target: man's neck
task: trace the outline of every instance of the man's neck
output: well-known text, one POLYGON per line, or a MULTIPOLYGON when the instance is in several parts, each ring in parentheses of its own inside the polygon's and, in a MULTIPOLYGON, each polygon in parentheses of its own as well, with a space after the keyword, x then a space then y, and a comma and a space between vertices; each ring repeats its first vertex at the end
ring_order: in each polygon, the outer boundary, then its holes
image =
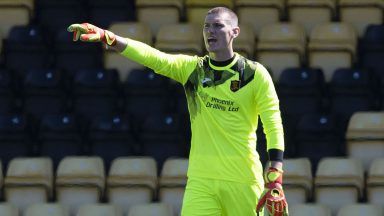
POLYGON ((218 62, 223 61, 225 61, 231 58, 233 58, 234 54, 235 53, 231 50, 227 51, 229 52, 225 52, 217 53, 219 52, 214 53, 216 52, 211 52, 209 53, 209 57, 213 60, 218 62))

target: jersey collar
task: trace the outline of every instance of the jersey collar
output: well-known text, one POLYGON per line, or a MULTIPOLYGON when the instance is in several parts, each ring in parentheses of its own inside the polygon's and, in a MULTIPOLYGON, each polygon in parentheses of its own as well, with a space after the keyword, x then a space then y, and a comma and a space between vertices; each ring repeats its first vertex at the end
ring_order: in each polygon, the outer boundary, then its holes
POLYGON ((238 60, 239 57, 237 53, 235 53, 235 57, 232 61, 232 62, 225 66, 216 66, 212 64, 210 58, 209 59, 209 65, 212 69, 217 70, 230 70, 232 66, 236 64, 238 60))

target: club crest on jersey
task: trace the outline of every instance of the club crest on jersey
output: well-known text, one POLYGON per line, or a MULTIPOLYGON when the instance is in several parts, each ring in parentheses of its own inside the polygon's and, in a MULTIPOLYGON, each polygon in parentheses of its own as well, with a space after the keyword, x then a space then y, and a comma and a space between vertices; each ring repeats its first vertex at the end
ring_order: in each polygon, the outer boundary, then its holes
POLYGON ((240 88, 240 80, 233 80, 231 81, 230 90, 234 92, 235 92, 239 90, 240 88))

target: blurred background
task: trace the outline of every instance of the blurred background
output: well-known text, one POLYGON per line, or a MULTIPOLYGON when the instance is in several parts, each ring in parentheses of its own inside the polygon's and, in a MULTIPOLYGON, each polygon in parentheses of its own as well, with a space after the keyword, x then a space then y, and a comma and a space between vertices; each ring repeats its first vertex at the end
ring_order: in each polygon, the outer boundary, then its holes
MULTIPOLYGON (((56 216, 77 215, 114 215, 144 216, 149 215, 170 216, 179 215, 186 181, 190 135, 188 110, 182 86, 111 51, 103 50, 100 44, 74 43, 66 29, 70 24, 88 22, 122 36, 133 38, 170 53, 183 53, 193 55, 206 55, 201 31, 207 10, 216 6, 226 6, 237 13, 241 30, 234 47, 236 52, 267 67, 273 79, 279 96, 285 133, 286 147, 284 169, 284 187, 292 215, 338 215, 384 215, 384 49, 383 0, 130 0, 0 0, 0 182, 1 192, 0 215, 56 216)), ((267 159, 265 135, 259 122, 257 149, 264 165, 267 159)))

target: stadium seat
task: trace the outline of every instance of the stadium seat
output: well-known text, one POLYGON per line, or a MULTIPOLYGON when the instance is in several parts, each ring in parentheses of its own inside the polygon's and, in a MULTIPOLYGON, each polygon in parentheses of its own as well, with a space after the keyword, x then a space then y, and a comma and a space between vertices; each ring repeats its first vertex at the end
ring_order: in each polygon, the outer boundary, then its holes
POLYGON ((337 216, 359 216, 363 215, 376 216, 380 216, 384 214, 383 208, 381 206, 369 204, 349 204, 351 205, 346 205, 341 207, 337 214, 337 216))
POLYGON ((85 150, 83 145, 82 132, 82 128, 78 118, 74 114, 63 113, 57 114, 45 115, 41 118, 37 135, 37 139, 39 143, 38 148, 38 154, 44 156, 49 156, 53 161, 54 168, 56 171, 57 166, 62 159, 66 156, 71 155, 80 155, 84 154, 85 150))
POLYGON ((187 181, 188 159, 184 158, 170 158, 165 161, 160 175, 159 186, 159 201, 171 205, 173 209, 174 215, 180 215, 185 188, 187 181))
POLYGON ((78 216, 123 216, 122 210, 117 206, 110 204, 88 204, 81 206, 77 215, 78 216))
MULTIPOLYGON (((109 28, 109 30, 123 37, 128 37, 145 43, 152 46, 152 33, 149 26, 145 24, 136 22, 137 23, 131 22, 119 22, 117 23, 113 23, 109 28)), ((104 67, 107 69, 117 69, 118 71, 120 80, 124 81, 132 69, 142 69, 145 67, 133 61, 132 61, 121 55, 121 54, 111 50, 106 50, 108 51, 104 51, 104 67)))
POLYGON ((132 207, 128 214, 128 216, 144 216, 142 215, 149 216, 173 216, 173 213, 172 208, 170 205, 163 203, 152 203, 148 204, 136 205, 132 207))
POLYGON ((19 108, 17 105, 17 92, 15 84, 17 83, 17 79, 14 73, 10 70, 4 68, 0 68, 0 113, 4 114, 13 112, 19 108))
POLYGON ((98 26, 105 29, 109 27, 112 23, 121 22, 132 21, 136 19, 135 12, 134 1, 118 0, 111 0, 107 1, 101 0, 86 0, 87 9, 89 13, 89 17, 90 21, 89 22, 98 26))
POLYGON ((346 134, 347 150, 347 154, 349 157, 356 158, 362 161, 364 166, 364 170, 367 171, 373 159, 381 157, 384 157, 384 144, 383 140, 384 136, 384 112, 364 111, 366 112, 361 112, 357 112, 353 114, 349 122, 346 134))
POLYGON ((96 203, 100 202, 104 192, 105 184, 105 173, 102 159, 99 157, 66 156, 60 163, 56 172, 56 180, 55 185, 57 202, 66 207, 69 208, 70 215, 76 215, 81 205, 96 203))
POLYGON ((4 59, 5 67, 12 70, 16 71, 18 75, 27 70, 33 69, 37 69, 46 68, 51 66, 53 61, 51 52, 47 44, 47 36, 43 29, 37 26, 31 25, 26 25, 24 26, 15 26, 10 29, 9 35, 6 39, 4 43, 4 59), (20 60, 20 59, 22 59, 22 64, 20 60))
POLYGON ((147 157, 132 157, 124 157, 116 158, 112 163, 107 179, 107 186, 106 195, 109 203, 112 203, 121 207, 126 215, 133 205, 144 204, 152 202, 156 195, 157 185, 157 169, 156 162, 153 158, 147 157))
POLYGON ((297 23, 303 26, 306 31, 307 35, 309 35, 315 26, 325 23, 330 22, 333 20, 336 14, 336 1, 332 0, 287 0, 286 5, 287 10, 288 14, 288 19, 292 22, 297 23))
MULTIPOLYGON (((232 0, 185 0, 186 14, 186 18, 188 23, 194 23, 202 27, 204 22, 205 17, 207 14, 208 10, 214 7, 223 6, 232 9, 234 5, 232 0)), ((194 34, 195 36, 198 34, 194 34)))
MULTIPOLYGON (((0 161, 0 191, 3 191, 4 180, 3 169, 5 169, 5 166, 4 168, 1 160, 0 161)), ((0 199, 4 198, 3 197, 3 193, 0 193, 0 199)))
POLYGON ((358 34, 359 37, 362 37, 368 25, 375 24, 381 24, 383 20, 383 11, 384 5, 383 1, 377 0, 367 0, 363 1, 355 0, 339 0, 338 4, 339 6, 339 15, 341 21, 353 25, 358 34))
POLYGON ((135 0, 137 17, 138 22, 144 23, 150 26, 152 32, 156 35, 159 30, 162 26, 176 24, 180 22, 182 15, 184 11, 184 0, 159 0, 155 1, 147 0, 135 0))
POLYGON ((250 25, 252 28, 256 36, 258 36, 262 28, 267 25, 279 22, 283 18, 285 9, 285 4, 284 0, 235 0, 234 3, 235 9, 239 19, 239 23, 242 25, 250 25))
POLYGON ((185 131, 189 127, 185 127, 185 118, 184 120, 180 114, 153 113, 146 116, 142 125, 139 132, 139 138, 143 148, 143 155, 154 157, 157 163, 159 170, 162 166, 165 160, 170 157, 187 157, 189 152, 189 142, 191 141, 185 139, 185 131))
POLYGON ((72 90, 73 100, 73 108, 74 112, 84 118, 89 120, 98 115, 116 113, 119 111, 119 86, 120 82, 117 71, 112 69, 111 70, 101 69, 89 69, 77 71, 74 75, 72 90))
POLYGON ((293 67, 301 67, 304 61, 306 45, 306 36, 304 30, 301 26, 291 23, 278 23, 274 24, 271 24, 264 27, 260 30, 259 38, 256 51, 258 61, 270 69, 274 80, 277 81, 282 73, 283 69, 293 67))
POLYGON ((373 80, 371 73, 367 70, 355 68, 339 68, 334 72, 331 80, 329 84, 328 88, 330 99, 330 112, 336 114, 340 119, 341 117, 343 131, 345 130, 348 124, 348 122, 353 113, 360 111, 365 111, 374 110, 377 105, 377 100, 375 92, 376 87, 373 80))
POLYGON ((289 205, 289 211, 290 215, 297 216, 310 216, 308 215, 315 216, 332 216, 330 208, 324 205, 323 205, 316 203, 304 203, 306 204, 301 204, 289 205))
POLYGON ((367 202, 373 204, 375 204, 383 206, 384 204, 384 157, 380 157, 382 158, 377 158, 373 160, 369 168, 367 175, 367 183, 366 187, 367 195, 367 202))
POLYGON ((338 158, 324 157, 319 163, 314 183, 315 201, 317 203, 326 205, 331 208, 332 213, 336 214, 341 207, 348 204, 353 204, 359 202, 363 195, 364 187, 364 172, 362 164, 358 159, 348 158, 338 158))
POLYGON ((366 30, 360 43, 360 48, 361 62, 364 68, 370 69, 377 74, 382 77, 384 76, 384 64, 382 60, 384 57, 384 24, 380 24, 378 25, 369 25, 366 30))
POLYGON ((39 118, 44 115, 49 114, 53 114, 62 113, 68 111, 68 95, 66 90, 65 81, 65 77, 62 72, 57 70, 51 69, 33 69, 27 71, 25 76, 23 80, 22 93, 23 103, 23 107, 25 112, 39 118))
POLYGON ((1 35, 5 38, 7 38, 10 30, 13 26, 20 25, 26 25, 30 23, 30 22, 33 18, 35 12, 34 9, 34 0, 16 0, 10 1, 6 0, 2 0, 1 2, 0 0, 0 35, 1 35))
POLYGON ((0 202, 0 215, 5 216, 19 216, 19 211, 17 207, 12 204, 6 202, 2 202, 1 204, 0 202))
POLYGON ((307 202, 311 199, 312 195, 313 184, 312 169, 310 161, 308 158, 296 158, 292 159, 288 158, 284 160, 284 192, 286 196, 289 205, 302 204, 307 202))
POLYGON ((37 203, 39 204, 34 204, 29 206, 26 210, 24 214, 24 216, 69 216, 69 212, 68 209, 61 205, 57 203, 37 203))
POLYGON ((312 165, 312 169, 315 170, 320 159, 326 157, 339 156, 344 155, 344 150, 343 135, 338 124, 337 119, 334 115, 328 114, 316 113, 311 114, 304 114, 300 119, 297 126, 296 131, 296 155, 299 157, 308 157, 310 160, 312 165))
POLYGON ((179 54, 180 53, 194 55, 203 55, 203 34, 196 34, 197 32, 201 32, 201 28, 194 24, 188 23, 181 23, 179 24, 168 25, 160 27, 158 34, 156 35, 156 39, 155 48, 168 53, 175 53, 179 54))
POLYGON ((73 74, 78 70, 83 69, 87 69, 102 68, 102 54, 101 43, 94 43, 74 42, 72 37, 65 27, 57 30, 57 32, 54 36, 53 49, 55 61, 54 59, 54 68, 61 69, 73 74))
POLYGON ((10 160, 16 157, 23 156, 32 156, 34 152, 34 145, 32 141, 31 143, 32 136, 31 134, 33 133, 31 128, 35 127, 37 125, 32 124, 30 118, 22 114, 0 114, 0 157, 3 163, 3 167, 7 167, 10 160))
POLYGON ((53 168, 51 159, 47 158, 14 158, 10 163, 8 167, 4 181, 4 197, 6 201, 13 204, 23 213, 30 204, 49 202, 53 195, 53 168))
POLYGON ((331 23, 326 23, 318 25, 314 28, 310 35, 310 38, 308 46, 308 63, 310 67, 317 67, 322 68, 325 75, 325 79, 328 83, 330 81, 333 73, 337 68, 348 67, 352 67, 356 60, 357 36, 355 31, 352 26, 346 23, 336 22, 331 23))
POLYGON ((163 113, 168 110, 168 102, 169 100, 167 92, 168 86, 168 79, 162 76, 155 73, 147 68, 143 70, 139 69, 132 70, 123 83, 124 110, 126 113, 133 114, 134 122, 141 122, 148 113, 163 113), (149 105, 154 103, 154 106, 149 105))
POLYGON ((84 7, 83 1, 73 0, 64 0, 66 1, 61 0, 57 1, 47 0, 35 0, 35 6, 36 22, 43 26, 47 31, 53 34, 57 32, 58 30, 62 29, 66 29, 70 24, 77 23, 84 23, 87 19, 87 13, 84 7))
POLYGON ((233 44, 234 51, 245 57, 249 59, 254 59, 255 49, 255 43, 256 37, 251 26, 246 24, 242 24, 241 26, 240 24, 240 31, 241 31, 239 35, 235 40, 234 38, 234 46, 233 44))
POLYGON ((117 114, 115 115, 103 115, 97 116, 91 120, 90 127, 88 133, 88 139, 90 143, 90 154, 100 156, 103 160, 106 168, 109 168, 112 160, 118 157, 125 156, 136 155, 140 154, 140 147, 135 138, 134 130, 132 127, 132 120, 126 115, 117 114))

